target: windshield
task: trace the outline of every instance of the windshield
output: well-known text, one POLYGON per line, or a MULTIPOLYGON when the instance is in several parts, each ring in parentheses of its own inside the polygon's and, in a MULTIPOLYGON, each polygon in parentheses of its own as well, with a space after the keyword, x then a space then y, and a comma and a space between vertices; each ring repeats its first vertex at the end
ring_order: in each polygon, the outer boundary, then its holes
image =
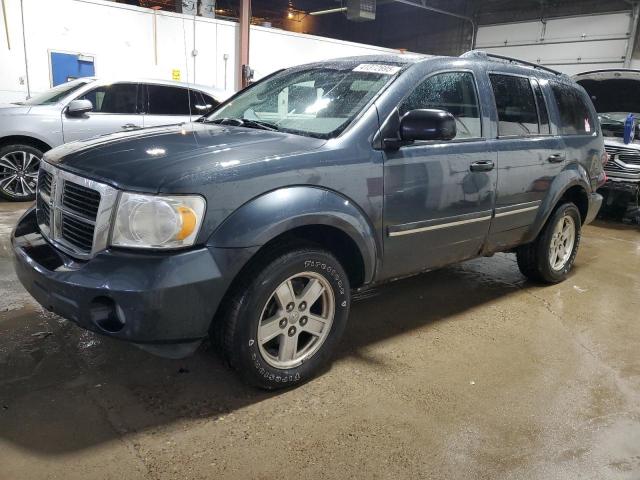
POLYGON ((79 79, 67 83, 61 84, 37 95, 21 103, 23 105, 48 105, 56 103, 60 101, 71 93, 77 90, 91 81, 87 79, 79 79))
POLYGON ((353 68, 337 68, 325 66, 298 70, 281 72, 242 93, 230 102, 212 113, 205 121, 209 122, 224 123, 233 120, 235 125, 262 127, 280 131, 322 138, 330 138, 338 135, 395 75, 402 67, 395 65, 361 64, 353 68))

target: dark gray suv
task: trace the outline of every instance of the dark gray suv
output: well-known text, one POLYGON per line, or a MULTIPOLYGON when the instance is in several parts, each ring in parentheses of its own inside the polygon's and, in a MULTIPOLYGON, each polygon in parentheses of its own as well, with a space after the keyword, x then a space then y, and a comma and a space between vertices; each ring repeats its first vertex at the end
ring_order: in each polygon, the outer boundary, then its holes
POLYGON ((19 222, 12 237, 16 270, 21 282, 42 305, 85 328, 135 343, 147 350, 173 358, 190 354, 208 334, 230 363, 250 383, 270 390, 308 380, 329 358, 346 325, 353 290, 499 251, 515 251, 520 269, 529 278, 553 284, 567 277, 577 253, 582 225, 594 219, 602 200, 595 190, 603 181, 604 146, 596 114, 583 89, 561 73, 472 51, 458 58, 423 58, 403 55, 350 58, 281 70, 235 95, 200 122, 126 133, 65 145, 46 153, 39 174, 37 204, 19 222))

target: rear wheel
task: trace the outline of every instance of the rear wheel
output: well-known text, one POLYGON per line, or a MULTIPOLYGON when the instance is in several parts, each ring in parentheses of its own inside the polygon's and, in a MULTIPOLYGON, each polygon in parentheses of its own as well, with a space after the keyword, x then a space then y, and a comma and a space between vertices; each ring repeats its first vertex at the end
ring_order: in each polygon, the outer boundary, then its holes
POLYGON ((229 364, 235 369, 251 384, 267 390, 287 387, 309 380, 326 363, 339 340, 346 324, 350 305, 350 288, 346 273, 335 257, 328 252, 314 247, 294 248, 259 262, 240 280, 213 326, 214 339, 221 349, 229 364))
POLYGON ((38 171, 39 165, 43 155, 42 151, 30 145, 18 144, 4 146, 0 148, 0 198, 12 201, 30 201, 35 199, 35 195, 38 171))
POLYGON ((526 276, 531 279, 548 283, 557 283, 566 279, 573 265, 578 250, 581 234, 581 218, 577 207, 572 203, 564 203, 555 210, 534 242, 519 247, 516 252, 517 260, 520 271, 526 276))

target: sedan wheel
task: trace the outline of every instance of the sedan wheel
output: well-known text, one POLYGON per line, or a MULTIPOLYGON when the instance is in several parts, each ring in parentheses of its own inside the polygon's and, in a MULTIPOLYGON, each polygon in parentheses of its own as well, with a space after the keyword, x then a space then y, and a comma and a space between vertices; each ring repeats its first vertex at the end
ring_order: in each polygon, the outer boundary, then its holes
POLYGON ((4 198, 16 201, 23 201, 32 200, 35 196, 37 180, 38 170, 42 155, 41 153, 34 149, 9 148, 11 149, 4 149, 0 157, 0 195, 4 198))

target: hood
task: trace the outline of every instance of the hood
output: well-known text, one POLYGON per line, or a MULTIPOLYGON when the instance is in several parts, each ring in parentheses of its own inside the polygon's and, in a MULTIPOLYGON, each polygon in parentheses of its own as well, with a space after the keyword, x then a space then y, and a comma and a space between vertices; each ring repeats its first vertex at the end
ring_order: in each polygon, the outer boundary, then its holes
POLYGON ((226 174, 249 163, 275 157, 280 158, 316 149, 325 144, 325 140, 271 131, 239 127, 191 123, 138 130, 134 132, 124 132, 66 144, 47 152, 45 160, 65 170, 109 184, 117 188, 146 192, 168 191, 161 188, 169 184, 173 187, 184 188, 190 185, 197 186, 215 181, 216 176, 226 174))
POLYGON ((601 70, 581 73, 572 77, 574 81, 581 85, 591 97, 595 107, 598 113, 619 112, 640 113, 640 70, 630 70, 618 69, 616 70, 601 70))
POLYGON ((31 107, 29 106, 13 104, 0 104, 0 115, 20 115, 28 113, 31 107))

